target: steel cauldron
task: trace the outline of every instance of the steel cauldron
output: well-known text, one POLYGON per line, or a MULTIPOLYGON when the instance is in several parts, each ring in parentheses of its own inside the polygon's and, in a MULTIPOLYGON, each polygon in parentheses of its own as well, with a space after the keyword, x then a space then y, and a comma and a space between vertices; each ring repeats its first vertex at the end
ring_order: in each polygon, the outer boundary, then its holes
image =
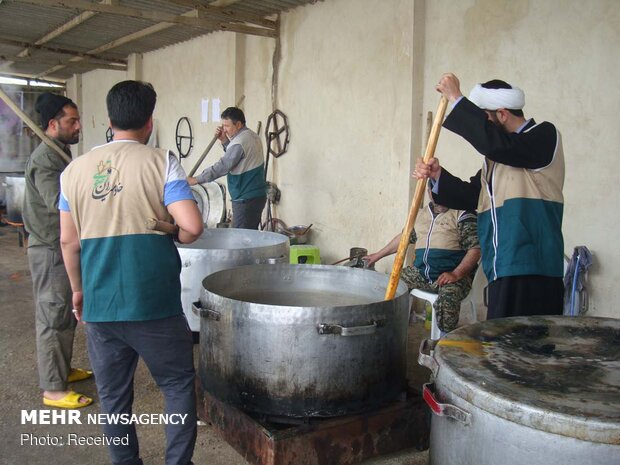
POLYGON ((458 329, 437 342, 422 341, 420 363, 432 369, 435 382, 424 387, 424 397, 434 414, 431 421, 430 465, 458 464, 463 465, 607 465, 620 463, 620 320, 604 318, 578 318, 545 316, 508 318, 479 323, 458 329))
POLYGON ((242 229, 205 229, 200 238, 191 244, 177 244, 182 266, 180 278, 182 290, 181 295, 182 305, 192 331, 198 332, 200 327, 200 319, 191 310, 191 304, 200 298, 203 279, 210 274, 217 271, 242 265, 277 262, 289 262, 289 238, 281 234, 270 232, 242 229))
POLYGON ((22 175, 18 175, 14 176, 6 176, 3 186, 5 187, 5 196, 7 216, 7 220, 16 223, 22 223, 23 221, 22 215, 25 190, 25 177, 22 175))
POLYGON ((280 264, 246 266, 217 272, 204 279, 200 302, 194 310, 202 315, 199 375, 203 388, 221 400, 249 411, 268 415, 291 417, 327 417, 371 410, 398 397, 405 390, 407 328, 410 297, 404 284, 399 284, 395 299, 383 301, 389 278, 374 271, 333 266, 280 264))

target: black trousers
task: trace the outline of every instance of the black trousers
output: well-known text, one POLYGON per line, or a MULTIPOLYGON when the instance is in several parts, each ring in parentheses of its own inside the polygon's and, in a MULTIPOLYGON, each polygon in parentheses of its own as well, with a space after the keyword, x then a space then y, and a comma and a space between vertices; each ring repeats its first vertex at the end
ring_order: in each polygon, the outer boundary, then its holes
POLYGON ((499 278, 488 285, 488 306, 487 319, 491 319, 516 316, 547 315, 563 315, 563 299, 564 289, 562 277, 552 277, 532 275, 512 276, 499 278))
MULTIPOLYGON (((195 374, 193 360, 193 342, 184 315, 156 320, 100 323, 90 322, 86 325, 89 356, 94 373, 100 400, 101 414, 138 414, 162 412, 133 412, 134 388, 134 377, 138 360, 142 358, 164 396, 166 414, 174 414, 175 422, 165 426, 167 444, 165 458, 166 465, 190 465, 197 434, 196 415, 195 374)), ((140 457, 135 423, 111 422, 103 425, 103 431, 109 438, 119 438, 126 441, 108 446, 113 465, 143 465, 140 457)))
POLYGON ((266 200, 266 196, 244 200, 236 200, 232 201, 233 218, 232 219, 232 227, 235 228, 252 229, 257 230, 260 224, 262 212, 265 206, 266 200))

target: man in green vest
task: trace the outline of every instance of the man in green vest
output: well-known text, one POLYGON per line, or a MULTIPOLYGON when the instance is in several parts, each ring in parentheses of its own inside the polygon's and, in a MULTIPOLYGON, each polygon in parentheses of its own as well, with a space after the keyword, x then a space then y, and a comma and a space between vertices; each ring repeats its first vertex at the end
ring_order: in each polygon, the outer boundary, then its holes
POLYGON ((231 195, 233 215, 233 228, 258 229, 266 200, 266 189, 264 159, 262 144, 259 136, 247 127, 243 111, 235 107, 229 107, 221 114, 222 126, 218 127, 215 134, 222 143, 225 153, 219 160, 196 177, 188 177, 189 185, 210 182, 227 174, 227 187, 231 195))
MULTIPOLYGON (((410 238, 410 243, 415 245, 415 258, 413 266, 404 267, 401 277, 406 283, 410 290, 415 288, 439 294, 434 306, 438 327, 443 332, 450 332, 456 328, 459 318, 461 301, 470 293, 474 274, 480 255, 480 247, 478 242, 476 212, 471 211, 453 210, 430 201, 417 217, 415 227, 410 238)), ((366 257, 370 266, 385 256, 393 254, 397 251, 401 235, 399 233, 382 249, 366 257)))
POLYGON ((467 183, 453 175, 434 158, 425 163, 419 159, 414 175, 420 179, 431 178, 434 200, 452 208, 477 209, 483 269, 488 279, 488 319, 517 316, 544 315, 561 315, 563 310, 563 240, 562 229, 563 207, 564 159, 561 134, 552 123, 545 121, 539 123, 524 116, 525 95, 521 89, 496 79, 475 85, 467 98, 462 95, 458 78, 454 74, 448 73, 442 76, 436 87, 451 103, 452 108, 443 125, 469 142, 484 158, 482 167, 467 183))

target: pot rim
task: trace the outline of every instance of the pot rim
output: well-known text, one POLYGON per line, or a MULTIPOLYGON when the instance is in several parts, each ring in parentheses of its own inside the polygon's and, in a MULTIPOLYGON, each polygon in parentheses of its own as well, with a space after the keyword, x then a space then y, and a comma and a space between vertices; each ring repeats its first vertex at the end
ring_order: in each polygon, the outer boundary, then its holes
POLYGON ((276 247, 285 247, 288 251, 289 247, 289 238, 282 234, 269 231, 262 231, 234 228, 210 228, 204 230, 200 237, 192 244, 177 244, 177 248, 186 250, 209 251, 222 251, 227 252, 240 251, 244 252, 251 251, 258 251, 269 248, 276 247), (273 239, 272 243, 257 246, 255 241, 250 238, 250 240, 246 247, 240 247, 238 243, 233 247, 199 247, 201 243, 201 239, 206 239, 220 236, 224 237, 231 236, 236 239, 234 236, 239 236, 240 239, 245 236, 252 236, 273 239))
MULTIPOLYGON (((494 344, 481 346, 484 354, 477 353, 478 345, 469 353, 465 353, 473 347, 468 345, 473 341, 482 342, 485 336, 478 337, 474 335, 512 325, 533 325, 546 324, 553 328, 568 326, 569 330, 576 331, 580 325, 598 326, 602 328, 620 332, 620 319, 589 317, 571 318, 559 316, 541 316, 536 317, 517 317, 486 321, 458 329, 448 334, 438 342, 432 355, 438 366, 435 381, 440 397, 445 398, 448 392, 475 407, 510 421, 539 430, 587 441, 609 444, 620 444, 620 395, 614 404, 609 404, 606 397, 594 398, 589 379, 583 379, 584 389, 571 389, 564 393, 547 391, 540 386, 522 385, 518 379, 511 383, 499 376, 493 376, 493 370, 488 368, 494 363, 510 367, 510 358, 494 344)), ((552 357, 542 358, 537 362, 533 356, 532 372, 543 373, 545 369, 550 373, 557 368, 552 357)), ((603 371, 611 368, 616 378, 620 381, 620 362, 598 360, 589 356, 586 360, 594 365, 600 364, 603 371)), ((528 362, 527 357, 517 351, 514 355, 528 362)), ((620 383, 610 388, 620 390, 620 383)), ((567 366, 573 365, 570 359, 567 366)))
MULTIPOLYGON (((259 270, 263 267, 268 267, 263 269, 267 272, 275 272, 284 270, 297 271, 303 272, 308 271, 328 270, 337 273, 354 273, 359 274, 373 273, 372 277, 377 281, 377 285, 385 283, 386 290, 389 280, 389 276, 378 272, 374 270, 354 268, 330 265, 284 264, 257 264, 253 265, 245 265, 217 271, 205 277, 202 281, 201 297, 205 296, 213 301, 213 304, 226 308, 232 305, 241 305, 242 308, 247 309, 251 307, 255 310, 266 311, 273 307, 294 309, 301 310, 305 309, 312 310, 327 308, 344 310, 365 307, 386 301, 382 299, 363 304, 328 306, 299 306, 268 304, 258 303, 243 301, 221 295, 208 289, 209 282, 218 279, 219 275, 227 274, 232 275, 252 268, 259 270)), ((406 296, 408 298, 409 291, 405 283, 401 280, 398 284, 394 298, 390 302, 395 301, 406 296)), ((370 274, 364 276, 371 276, 370 274)))

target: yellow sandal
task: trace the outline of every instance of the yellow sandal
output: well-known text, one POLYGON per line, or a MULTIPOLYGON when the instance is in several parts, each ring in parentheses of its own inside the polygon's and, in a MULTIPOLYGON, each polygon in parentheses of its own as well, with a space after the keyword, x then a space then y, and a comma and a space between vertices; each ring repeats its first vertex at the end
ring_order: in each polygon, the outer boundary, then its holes
POLYGON ((73 391, 70 391, 66 396, 58 400, 54 400, 43 397, 43 404, 47 406, 69 409, 74 409, 86 407, 92 403, 93 399, 86 396, 73 391), (80 402, 80 398, 86 399, 86 402, 80 402))
POLYGON ((92 371, 78 368, 72 368, 67 380, 68 383, 72 383, 84 380, 89 378, 92 377, 93 373, 92 371))

